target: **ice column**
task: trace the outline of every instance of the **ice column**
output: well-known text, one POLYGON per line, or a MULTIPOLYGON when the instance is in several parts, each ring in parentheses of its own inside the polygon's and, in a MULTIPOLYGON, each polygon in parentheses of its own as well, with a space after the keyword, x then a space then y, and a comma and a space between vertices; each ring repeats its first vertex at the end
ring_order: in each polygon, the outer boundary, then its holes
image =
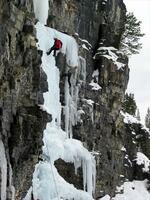
POLYGON ((1 176, 1 190, 0 197, 1 197, 0 199, 2 200, 6 200, 6 195, 7 179, 7 162, 5 154, 5 150, 2 140, 0 140, 0 170, 1 174, 0 172, 1 176))
POLYGON ((49 8, 49 4, 48 0, 33 0, 34 10, 35 16, 41 23, 45 24, 47 23, 48 13, 49 8))

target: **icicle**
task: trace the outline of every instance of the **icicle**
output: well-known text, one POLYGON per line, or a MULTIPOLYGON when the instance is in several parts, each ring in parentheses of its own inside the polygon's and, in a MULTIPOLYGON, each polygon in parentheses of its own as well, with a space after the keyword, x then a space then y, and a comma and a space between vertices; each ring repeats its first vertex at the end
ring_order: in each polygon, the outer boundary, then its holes
MULTIPOLYGON (((66 77, 65 82, 65 113, 65 130, 70 138, 72 138, 72 126, 75 126, 77 124, 78 118, 77 103, 78 105, 78 96, 79 90, 77 85, 76 87, 76 82, 77 74, 75 73, 73 74, 72 74, 70 82, 71 82, 71 86, 69 86, 68 79, 68 77, 66 77)), ((66 73, 68 73, 68 70, 66 70, 66 73)))
POLYGON ((80 166, 81 168, 81 160, 79 159, 75 159, 74 161, 75 173, 77 176, 77 171, 80 166))
POLYGON ((1 139, 0 141, 0 164, 1 180, 1 194, 0 192, 1 196, 0 195, 1 199, 2 200, 6 200, 6 196, 7 180, 7 162, 5 154, 5 150, 4 145, 1 139))
POLYGON ((48 91, 44 95, 44 103, 43 107, 46 111, 52 115, 52 122, 48 123, 44 132, 43 143, 44 141, 43 152, 43 157, 44 161, 36 165, 35 171, 33 177, 33 191, 35 199, 46 200, 44 199, 50 200, 59 199, 61 195, 65 198, 68 199, 74 198, 76 200, 92 200, 93 171, 92 155, 88 150, 84 148, 81 142, 72 138, 72 126, 76 124, 78 118, 78 114, 77 109, 78 99, 79 85, 77 85, 77 74, 72 74, 71 81, 71 87, 69 87, 68 78, 66 78, 65 83, 65 104, 66 102, 65 111, 65 133, 61 128, 61 107, 60 100, 59 77, 59 71, 56 66, 55 59, 52 55, 48 56, 46 55, 46 51, 53 46, 55 36, 63 42, 63 46, 61 51, 66 55, 67 60, 67 64, 72 67, 78 66, 79 62, 78 53, 78 48, 75 39, 65 34, 59 32, 53 29, 46 27, 39 22, 36 26, 37 32, 37 36, 39 44, 39 48, 43 50, 42 63, 42 67, 45 72, 47 76, 48 87, 48 91), (84 187, 85 191, 87 189, 89 193, 78 190, 72 185, 68 183, 58 174, 57 170, 54 165, 54 162, 59 159, 61 159, 67 162, 74 163, 76 174, 78 168, 83 164, 84 187))
POLYGON ((65 92, 65 130, 69 138, 70 137, 72 136, 70 135, 69 134, 69 130, 70 116, 70 108, 69 110, 70 106, 69 108, 70 102, 70 97, 69 90, 68 77, 66 77, 65 82, 65 90, 64 88, 65 92))
POLYGON ((82 163, 83 177, 83 183, 84 191, 86 191, 87 177, 86 179, 87 173, 87 169, 85 160, 83 160, 82 163))
POLYGON ((92 157, 92 183, 93 189, 93 193, 95 193, 95 192, 96 184, 95 186, 96 182, 96 162, 94 157, 92 157))
POLYGON ((88 193, 92 195, 92 188, 93 190, 92 185, 92 164, 89 160, 87 163, 87 189, 88 193))
POLYGON ((82 79, 85 83, 86 79, 86 61, 83 57, 79 56, 80 67, 81 81, 82 79))
POLYGON ((9 185, 11 192, 11 197, 12 195, 11 200, 15 200, 15 188, 12 184, 12 168, 10 164, 9 165, 9 185))
POLYGON ((48 13, 49 8, 49 4, 48 0, 33 0, 34 10, 35 16, 41 23, 45 24, 47 23, 48 13))
POLYGON ((95 192, 95 187, 96 173, 96 169, 95 160, 93 156, 89 156, 91 157, 85 157, 85 160, 82 161, 83 178, 83 182, 84 190, 86 190, 87 188, 88 193, 92 195, 93 192, 95 192))

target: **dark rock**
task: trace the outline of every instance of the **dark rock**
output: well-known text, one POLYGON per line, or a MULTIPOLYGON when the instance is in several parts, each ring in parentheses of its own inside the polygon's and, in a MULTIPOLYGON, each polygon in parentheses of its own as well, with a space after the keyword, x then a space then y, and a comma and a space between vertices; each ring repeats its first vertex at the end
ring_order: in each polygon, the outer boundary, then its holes
MULTIPOLYGON (((115 195, 116 186, 121 185, 124 180, 128 180, 150 178, 148 174, 142 172, 142 166, 137 166, 134 161, 138 150, 142 151, 150 159, 150 152, 149 148, 150 144, 149 133, 142 128, 140 124, 124 124, 123 119, 120 112, 125 91, 127 87, 129 76, 128 59, 125 55, 118 51, 120 40, 124 27, 126 9, 123 0, 110 0, 106 3, 102 0, 95 1, 83 0, 57 1, 49 0, 50 6, 48 24, 52 27, 75 37, 79 45, 80 61, 84 58, 86 62, 86 83, 84 79, 84 74, 79 75, 78 85, 80 85, 79 90, 78 108, 86 113, 81 115, 81 119, 73 128, 73 132, 74 138, 81 140, 90 151, 98 152, 95 155, 97 171, 95 200, 107 194, 111 196, 115 195), (118 68, 112 58, 108 60, 109 52, 107 48, 112 46, 117 49, 111 51, 117 56, 117 62, 123 63, 124 67, 118 68), (92 79, 101 86, 101 89, 96 91, 89 85, 92 79), (93 70, 97 70, 99 74, 95 77, 92 77, 93 70), (87 103, 87 99, 93 100, 93 106, 87 103), (87 47, 88 51, 81 47, 83 44, 87 47), (99 50, 99 47, 105 47, 105 50, 99 50), (132 134, 133 130, 136 134, 133 138, 132 134), (124 145, 126 152, 121 150, 124 145), (124 174, 124 178, 119 176, 124 174)), ((43 104, 43 93, 48 90, 47 79, 45 72, 40 68, 42 51, 36 49, 36 40, 34 25, 36 21, 33 12, 33 1, 17 0, 6 1, 2 0, 0 2, 0 107, 0 138, 4 145, 8 168, 8 172, 7 199, 11 199, 12 192, 10 188, 14 184, 16 191, 15 199, 22 199, 31 185, 32 176, 35 165, 38 161, 41 151, 43 130, 45 129, 46 123, 52 120, 50 115, 44 112, 39 104, 43 104), (13 173, 13 182, 9 181, 12 175, 11 168, 13 173)), ((75 177, 73 164, 64 163, 61 159, 55 162, 59 172, 69 183, 73 183, 76 187, 82 189, 82 172, 79 168, 79 174, 75 177)), ((61 101, 64 106, 64 86, 66 62, 64 55, 59 54, 55 60, 60 71, 60 79, 61 101)), ((62 119, 62 125, 64 128, 64 119, 62 119)))
POLYGON ((4 145, 8 168, 7 173, 8 180, 7 189, 7 199, 11 199, 12 192, 11 189, 13 184, 16 190, 16 194, 15 199, 22 199, 22 198, 31 185, 32 175, 35 164, 38 160, 38 155, 41 150, 42 142, 42 135, 46 125, 47 121, 51 121, 51 116, 38 107, 39 99, 39 95, 42 100, 43 92, 47 91, 46 75, 41 70, 41 52, 38 52, 36 46, 35 30, 33 25, 35 20, 33 14, 33 8, 32 1, 27 3, 27 1, 0 1, 1 8, 0 13, 0 81, 0 138, 4 145), (13 171, 13 177, 11 176, 13 171), (12 179, 12 182, 8 181, 12 179))
MULTIPOLYGON (((99 152, 99 155, 96 155, 97 167, 97 177, 95 198, 108 194, 112 196, 115 194, 116 186, 120 185, 125 179, 133 180, 135 177, 135 169, 131 166, 132 161, 135 157, 137 150, 137 145, 133 146, 131 135, 129 135, 120 113, 122 107, 122 103, 129 78, 128 58, 118 50, 120 39, 124 29, 124 26, 126 10, 122 0, 109 1, 104 5, 102 0, 96 1, 91 1, 86 0, 82 1, 62 1, 59 3, 56 1, 50 1, 50 16, 49 25, 61 31, 64 31, 70 34, 77 32, 79 36, 76 38, 80 46, 80 55, 86 59, 87 66, 86 71, 86 84, 80 88, 78 108, 82 109, 85 113, 81 118, 83 123, 78 123, 73 129, 74 138, 81 140, 87 146, 89 150, 93 150, 99 152), (104 56, 109 54, 108 50, 101 52, 97 49, 100 47, 111 47, 111 46, 117 49, 111 51, 118 57, 117 62, 122 62, 125 66, 119 69, 113 60, 109 59, 104 56), (98 91, 94 91, 88 86, 92 79, 92 75, 94 69, 99 71, 98 84, 103 88, 98 91), (82 50, 82 45, 86 42, 82 42, 82 38, 88 41, 92 46, 88 53, 82 50), (93 112, 93 123, 91 117, 91 108, 81 99, 90 99, 94 101, 92 110, 93 112), (129 160, 125 159, 126 153, 121 150, 122 147, 128 145, 127 152, 129 160), (95 59, 91 58, 97 53, 95 59), (119 176, 124 174, 124 178, 119 176)), ((58 169, 63 169, 61 173, 62 176, 69 181, 67 173, 64 171, 69 171, 70 167, 63 163, 57 162, 58 169)), ((65 62, 64 58, 59 55, 57 59, 57 66, 60 68, 61 74, 64 70, 65 62)), ((64 81, 61 77, 60 90, 61 88, 61 102, 63 102, 64 96, 64 81)), ((77 188, 82 188, 82 181, 76 180, 74 183, 77 188)), ((74 179, 74 172, 72 171, 71 179, 74 179)), ((146 153, 145 145, 143 145, 144 151, 146 153)), ((144 141, 148 141, 146 138, 144 141)))

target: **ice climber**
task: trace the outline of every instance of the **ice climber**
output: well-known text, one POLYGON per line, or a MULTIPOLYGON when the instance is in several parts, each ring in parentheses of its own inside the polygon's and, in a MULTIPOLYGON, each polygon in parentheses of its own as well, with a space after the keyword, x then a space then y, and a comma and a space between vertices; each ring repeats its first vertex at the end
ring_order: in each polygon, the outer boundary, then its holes
POLYGON ((33 191, 31 194, 31 200, 34 200, 33 191))
POLYGON ((57 38, 54 38, 54 44, 47 53, 47 55, 50 55, 53 50, 54 52, 54 56, 56 56, 56 51, 61 49, 62 45, 62 41, 57 38))
MULTIPOLYGON (((31 194, 31 200, 35 200, 33 195, 33 191, 31 194)), ((39 200, 38 198, 37 200, 39 200)))

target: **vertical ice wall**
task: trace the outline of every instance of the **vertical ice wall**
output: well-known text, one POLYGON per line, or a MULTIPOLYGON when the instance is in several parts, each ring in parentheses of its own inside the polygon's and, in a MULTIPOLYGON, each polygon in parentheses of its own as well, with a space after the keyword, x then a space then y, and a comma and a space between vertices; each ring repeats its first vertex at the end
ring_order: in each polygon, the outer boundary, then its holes
MULTIPOLYGON (((73 72, 70 81, 71 85, 69 85, 68 78, 69 77, 66 77, 65 82, 65 105, 64 109, 65 117, 65 130, 71 139, 72 137, 72 126, 75 126, 80 119, 78 109, 79 92, 79 90, 82 84, 84 84, 86 80, 86 62, 84 58, 78 55, 73 58, 78 58, 78 64, 79 66, 75 74, 73 72)), ((78 52, 77 50, 74 51, 78 52)))
POLYGON ((48 15, 49 4, 49 0, 33 0, 33 1, 35 16, 41 23, 46 24, 48 15))
POLYGON ((73 73, 70 79, 71 86, 70 84, 69 86, 68 77, 66 77, 65 82, 65 89, 64 87, 65 95, 65 105, 64 109, 65 119, 65 130, 68 136, 71 138, 73 137, 72 132, 72 126, 75 126, 77 124, 78 118, 78 112, 77 107, 78 101, 79 85, 77 83, 77 73, 73 73))
MULTIPOLYGON (((39 50, 40 49, 43 51, 42 62, 41 66, 47 75, 48 91, 44 95, 44 104, 43 106, 46 111, 52 115, 52 122, 47 124, 45 131, 44 129, 43 143, 44 141, 43 152, 43 161, 39 162, 36 166, 35 171, 33 177, 33 192, 35 199, 45 200, 45 199, 49 200, 60 199, 61 196, 65 199, 84 200, 92 200, 92 192, 94 191, 95 181, 95 160, 91 154, 88 150, 84 148, 81 142, 72 138, 72 125, 75 125, 77 118, 78 87, 76 82, 77 78, 75 73, 72 77, 71 82, 71 87, 70 87, 66 78, 65 85, 65 99, 66 103, 65 110, 65 121, 66 127, 64 132, 61 128, 61 111, 62 107, 60 101, 59 76, 59 71, 55 64, 55 59, 52 54, 49 56, 47 56, 46 51, 53 46, 55 37, 61 40, 63 44, 61 52, 66 55, 66 60, 68 66, 73 68, 79 66, 78 46, 74 38, 68 35, 58 32, 57 30, 46 27, 44 25, 46 21, 48 13, 48 1, 44 0, 42 1, 34 0, 34 6, 35 14, 39 21, 36 26, 39 50), (58 174, 57 170, 54 165, 54 162, 61 158, 66 162, 70 162, 74 163, 75 169, 82 166, 83 172, 83 180, 84 190, 89 192, 88 193, 77 189, 72 185, 68 183, 58 174)), ((30 195, 28 194, 25 199, 27 200, 30 195)))

